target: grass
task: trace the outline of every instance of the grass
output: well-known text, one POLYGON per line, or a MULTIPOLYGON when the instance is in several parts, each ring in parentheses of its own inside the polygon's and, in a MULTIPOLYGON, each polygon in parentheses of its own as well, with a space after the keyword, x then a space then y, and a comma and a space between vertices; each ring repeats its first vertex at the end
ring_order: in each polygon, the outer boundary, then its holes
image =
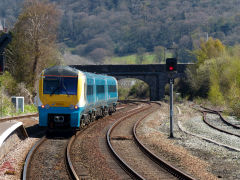
MULTIPOLYGON (((107 64, 138 64, 136 63, 137 61, 137 55, 135 54, 131 54, 133 55, 129 55, 120 57, 109 57, 106 59, 105 59, 104 63, 107 64)), ((150 53, 145 53, 143 58, 143 62, 140 64, 151 64, 156 63, 155 60, 155 55, 150 53)))
MULTIPOLYGON (((34 105, 25 105, 24 108, 24 112, 19 111, 17 112, 16 113, 16 109, 12 106, 7 107, 9 108, 3 107, 2 111, 4 112, 1 113, 0 111, 0 116, 2 115, 2 117, 11 116, 16 116, 24 114, 37 113, 38 111, 37 107, 34 105)), ((1 112, 1 108, 0 110, 1 112)))

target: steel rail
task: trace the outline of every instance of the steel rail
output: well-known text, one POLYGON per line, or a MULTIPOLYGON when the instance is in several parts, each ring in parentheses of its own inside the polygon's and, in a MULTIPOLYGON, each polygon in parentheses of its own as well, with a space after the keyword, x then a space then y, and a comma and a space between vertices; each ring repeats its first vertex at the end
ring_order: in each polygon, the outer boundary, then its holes
MULTIPOLYGON (((239 137, 240 137, 240 135, 238 134, 233 133, 219 128, 215 126, 214 126, 208 122, 207 122, 206 118, 207 120, 206 115, 207 112, 203 111, 203 119, 204 123, 205 123, 212 128, 224 133, 231 135, 233 135, 239 137)), ((219 115, 219 113, 215 113, 218 115, 219 115)))
POLYGON ((152 113, 155 111, 151 111, 153 112, 150 112, 137 121, 134 126, 132 132, 133 130, 133 136, 135 141, 143 152, 145 154, 152 160, 161 167, 163 168, 170 173, 176 177, 183 180, 194 180, 194 178, 188 175, 184 172, 173 166, 164 160, 157 156, 144 145, 140 141, 138 137, 137 136, 136 130, 140 122, 143 120, 152 113))
MULTIPOLYGON (((66 149, 66 153, 65 154, 66 160, 68 163, 66 165, 68 169, 69 174, 73 180, 78 180, 80 179, 76 172, 72 162, 71 159, 70 154, 71 148, 73 144, 77 138, 79 136, 88 128, 86 127, 92 126, 97 123, 97 121, 93 121, 95 122, 91 123, 87 126, 86 126, 80 130, 77 134, 71 137, 71 139, 70 139, 66 149)), ((117 110, 121 109, 126 107, 127 105, 123 107, 118 107, 117 110)))
POLYGON ((66 165, 68 170, 68 172, 72 180, 79 180, 79 178, 75 170, 71 161, 70 155, 70 151, 73 143, 75 140, 77 136, 77 135, 73 136, 72 135, 71 139, 70 139, 65 152, 66 165))
POLYGON ((197 110, 200 111, 202 113, 206 112, 204 113, 210 113, 219 115, 220 118, 226 125, 231 126, 236 129, 240 129, 240 126, 235 125, 231 123, 224 119, 221 113, 222 112, 224 111, 219 110, 221 111, 211 109, 209 108, 203 107, 205 106, 199 106, 204 109, 206 110, 197 110))
POLYGON ((33 117, 38 116, 38 113, 33 113, 35 114, 29 114, 17 116, 9 117, 0 118, 0 121, 5 121, 17 119, 25 118, 29 117, 33 117))
POLYGON ((23 180, 27 180, 28 170, 32 157, 35 152, 40 145, 46 140, 46 136, 43 137, 32 147, 27 156, 25 161, 23 170, 22 177, 23 180))
POLYGON ((138 108, 134 111, 131 113, 121 118, 112 125, 109 129, 106 136, 107 140, 107 144, 109 148, 112 155, 118 160, 119 164, 122 168, 123 170, 129 174, 129 176, 135 179, 144 179, 144 177, 143 177, 139 174, 124 161, 117 153, 114 149, 111 143, 111 134, 113 130, 119 123, 136 114, 142 111, 149 109, 151 106, 150 104, 150 106, 138 108))
MULTIPOLYGON (((71 148, 73 144, 76 139, 82 132, 86 130, 87 126, 80 130, 82 131, 77 132, 77 134, 71 137, 66 147, 65 152, 65 165, 67 169, 67 171, 71 179, 75 180, 79 180, 79 178, 75 170, 71 161, 70 154, 71 148)), ((23 170, 22 177, 23 180, 27 180, 28 171, 29 165, 31 161, 33 155, 36 151, 39 146, 47 139, 46 136, 44 136, 36 143, 35 144, 31 149, 28 154, 25 161, 23 170)), ((35 116, 39 114, 30 114, 32 115, 28 115, 20 116, 19 118, 35 116)), ((95 124, 97 121, 93 122, 95 123, 91 123, 91 125, 95 124)), ((16 117, 10 117, 14 119, 16 117)))
MULTIPOLYGON (((75 136, 72 136, 68 143, 68 144, 65 149, 65 165, 67 169, 67 171, 69 175, 72 180, 79 180, 79 179, 73 167, 72 163, 70 159, 70 151, 73 140, 74 142, 75 136)), ((25 161, 23 171, 22 178, 23 180, 27 180, 29 165, 30 167, 31 158, 32 160, 33 155, 43 142, 47 140, 46 136, 44 136, 32 147, 27 156, 25 161)))

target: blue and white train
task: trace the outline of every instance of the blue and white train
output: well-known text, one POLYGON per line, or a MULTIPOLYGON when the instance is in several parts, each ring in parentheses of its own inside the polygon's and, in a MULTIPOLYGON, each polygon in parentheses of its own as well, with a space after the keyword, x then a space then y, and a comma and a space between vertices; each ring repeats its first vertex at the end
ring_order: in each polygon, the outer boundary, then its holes
POLYGON ((39 126, 43 127, 56 128, 78 128, 83 126, 89 123, 99 117, 102 117, 108 114, 112 114, 116 109, 117 102, 118 98, 118 90, 117 81, 114 77, 84 72, 67 66, 54 66, 44 70, 40 75, 39 85, 38 98, 40 102, 38 106, 39 112, 39 126))

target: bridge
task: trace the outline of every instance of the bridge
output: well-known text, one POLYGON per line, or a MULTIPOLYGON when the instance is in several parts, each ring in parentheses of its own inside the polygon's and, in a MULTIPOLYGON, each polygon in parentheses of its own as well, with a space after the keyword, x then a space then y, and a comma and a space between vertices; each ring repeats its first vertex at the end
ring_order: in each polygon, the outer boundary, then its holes
MULTIPOLYGON (((150 100, 153 101, 161 100, 164 96, 165 85, 168 83, 168 75, 166 71, 165 73, 165 64, 153 64, 137 65, 133 64, 135 65, 71 65, 71 67, 73 67, 82 71, 90 72, 100 74, 105 74, 113 76, 118 80, 126 78, 134 78, 139 79, 143 81, 149 85, 150 91, 150 100)), ((184 71, 186 68, 188 64, 178 64, 178 72, 175 77, 183 77, 184 75, 184 71)))

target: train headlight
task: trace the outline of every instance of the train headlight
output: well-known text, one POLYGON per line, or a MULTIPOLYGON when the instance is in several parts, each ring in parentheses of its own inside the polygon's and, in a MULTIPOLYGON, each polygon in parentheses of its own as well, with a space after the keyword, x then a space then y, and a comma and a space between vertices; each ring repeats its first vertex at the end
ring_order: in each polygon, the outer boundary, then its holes
POLYGON ((70 105, 70 109, 74 109, 77 110, 79 108, 78 105, 70 105))
POLYGON ((45 105, 41 105, 41 108, 44 109, 45 107, 45 105))

